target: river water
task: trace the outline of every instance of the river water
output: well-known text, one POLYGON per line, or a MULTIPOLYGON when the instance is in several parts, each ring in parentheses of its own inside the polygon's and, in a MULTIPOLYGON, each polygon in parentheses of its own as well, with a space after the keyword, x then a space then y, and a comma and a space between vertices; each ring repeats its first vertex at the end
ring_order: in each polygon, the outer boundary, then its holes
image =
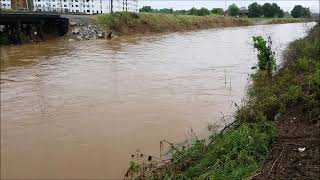
POLYGON ((252 72, 251 67, 256 63, 256 56, 251 43, 253 35, 272 36, 273 47, 276 52, 277 58, 281 60, 281 53, 290 42, 305 35, 310 24, 286 24, 214 29, 189 32, 175 33, 144 37, 119 38, 110 41, 102 40, 75 42, 67 42, 62 39, 35 44, 1 47, 1 178, 58 179, 88 179, 119 178, 123 177, 132 154, 139 148, 142 152, 159 156, 159 141, 163 139, 173 142, 181 142, 192 137, 187 132, 192 128, 198 136, 204 137, 208 135, 208 124, 216 123, 223 112, 226 116, 235 112, 234 102, 240 104, 245 95, 245 90, 248 83, 248 74, 252 72))

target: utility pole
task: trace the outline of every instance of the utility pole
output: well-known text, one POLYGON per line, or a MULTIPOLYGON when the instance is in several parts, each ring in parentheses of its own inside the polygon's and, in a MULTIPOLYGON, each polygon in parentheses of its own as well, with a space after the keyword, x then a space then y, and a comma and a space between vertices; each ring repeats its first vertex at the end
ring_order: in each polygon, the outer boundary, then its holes
POLYGON ((113 0, 110 0, 111 4, 110 9, 112 10, 109 12, 113 13, 113 0))

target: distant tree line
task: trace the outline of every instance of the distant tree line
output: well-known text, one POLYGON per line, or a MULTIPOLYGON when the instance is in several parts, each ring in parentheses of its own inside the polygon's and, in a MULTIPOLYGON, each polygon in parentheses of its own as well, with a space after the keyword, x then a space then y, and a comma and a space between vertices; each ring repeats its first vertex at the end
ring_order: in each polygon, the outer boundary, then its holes
MULTIPOLYGON (((244 7, 239 8, 236 4, 231 4, 225 12, 222 8, 214 8, 211 10, 203 7, 199 9, 193 7, 189 10, 173 10, 172 8, 154 9, 150 6, 143 6, 140 10, 140 12, 158 13, 171 14, 183 15, 187 15, 206 16, 211 14, 220 15, 228 14, 228 15, 237 17, 240 16, 246 16, 254 18, 257 17, 263 17, 272 18, 276 17, 283 18, 286 14, 290 16, 290 13, 286 13, 275 3, 269 4, 271 3, 266 3, 262 5, 259 4, 255 2, 248 6, 248 8, 244 7)), ((291 12, 291 16, 295 18, 306 18, 311 17, 311 13, 309 9, 300 5, 296 5, 291 12)))
POLYGON ((203 7, 199 9, 195 8, 194 7, 189 10, 173 10, 172 8, 168 9, 169 8, 158 9, 154 9, 150 7, 152 6, 144 6, 138 11, 141 12, 157 13, 172 14, 185 15, 189 15, 204 16, 212 14, 216 14, 223 15, 224 13, 223 9, 221 8, 214 8, 210 11, 209 9, 203 7))

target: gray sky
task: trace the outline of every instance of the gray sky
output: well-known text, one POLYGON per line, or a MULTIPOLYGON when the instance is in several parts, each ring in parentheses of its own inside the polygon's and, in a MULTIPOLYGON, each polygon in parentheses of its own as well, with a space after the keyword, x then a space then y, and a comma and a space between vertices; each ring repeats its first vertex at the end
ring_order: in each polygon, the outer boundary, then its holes
POLYGON ((258 2, 259 4, 263 4, 267 2, 272 3, 277 3, 284 11, 288 11, 290 12, 295 5, 301 5, 307 7, 309 7, 312 12, 318 12, 319 14, 319 6, 320 0, 301 0, 303 1, 285 0, 270 1, 264 0, 140 0, 139 5, 140 7, 145 6, 152 6, 152 8, 163 8, 184 9, 189 9, 193 7, 199 8, 201 7, 205 7, 209 9, 216 8, 223 8, 227 7, 231 4, 235 3, 236 4, 240 7, 244 6, 246 7, 250 4, 254 2, 258 2))

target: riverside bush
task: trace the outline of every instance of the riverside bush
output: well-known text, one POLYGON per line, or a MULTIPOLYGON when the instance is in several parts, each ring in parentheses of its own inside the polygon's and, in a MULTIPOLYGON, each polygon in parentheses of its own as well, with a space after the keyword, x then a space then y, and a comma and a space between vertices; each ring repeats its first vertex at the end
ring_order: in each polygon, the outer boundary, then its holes
POLYGON ((259 70, 267 70, 268 74, 271 75, 273 69, 274 71, 276 64, 276 60, 274 56, 274 52, 272 52, 271 46, 272 42, 270 37, 268 38, 268 42, 265 40, 264 40, 262 36, 253 36, 254 48, 256 48, 258 51, 257 58, 258 56, 258 66, 259 70))

